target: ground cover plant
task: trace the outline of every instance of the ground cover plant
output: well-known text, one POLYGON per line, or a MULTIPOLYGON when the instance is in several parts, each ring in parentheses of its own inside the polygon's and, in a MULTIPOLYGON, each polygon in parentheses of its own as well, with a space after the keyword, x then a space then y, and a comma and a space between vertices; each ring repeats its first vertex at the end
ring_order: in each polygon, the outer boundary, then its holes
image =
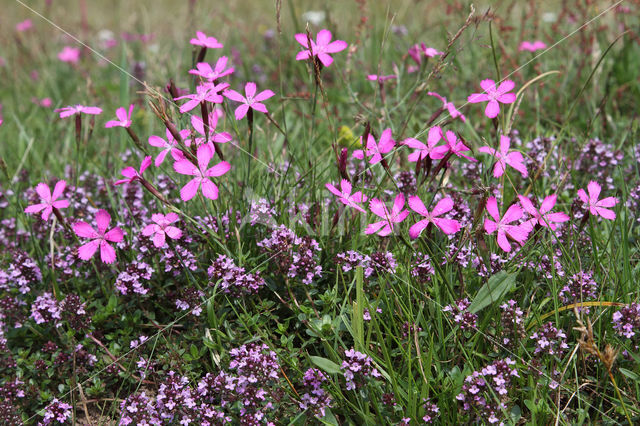
POLYGON ((0 18, 0 424, 328 424, 637 424, 640 420, 640 272, 639 267, 640 183, 637 104, 640 97, 640 1, 493 2, 490 6, 463 2, 313 2, 309 1, 235 2, 71 2, 12 2, 0 18))

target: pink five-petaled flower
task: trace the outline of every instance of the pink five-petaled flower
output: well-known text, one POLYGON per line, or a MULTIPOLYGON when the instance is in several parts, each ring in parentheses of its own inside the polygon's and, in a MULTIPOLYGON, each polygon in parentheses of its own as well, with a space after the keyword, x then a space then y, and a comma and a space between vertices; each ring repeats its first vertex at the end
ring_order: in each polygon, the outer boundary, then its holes
POLYGON ((579 197, 586 205, 587 203, 591 214, 596 216, 600 216, 606 219, 615 220, 616 216, 615 212, 607 208, 614 207, 619 201, 614 197, 609 197, 599 200, 598 200, 601 190, 601 186, 597 183, 593 181, 590 181, 587 187, 588 192, 588 196, 584 189, 578 189, 578 195, 579 197))
MULTIPOLYGON (((213 111, 209 113, 208 118, 209 133, 208 138, 209 142, 222 143, 226 143, 232 140, 231 134, 227 132, 216 133, 215 130, 217 126, 219 116, 217 111, 213 111)), ((195 140, 196 146, 200 146, 205 140, 206 132, 204 123, 201 117, 194 115, 191 118, 191 123, 195 131, 204 137, 196 137, 195 140)), ((191 146, 191 138, 184 141, 186 146, 191 146)))
POLYGON ((429 157, 432 159, 440 159, 444 157, 448 150, 448 147, 443 145, 437 147, 436 144, 442 139, 442 131, 439 126, 435 126, 429 129, 427 141, 426 145, 418 140, 413 138, 408 138, 403 141, 402 144, 416 149, 414 152, 408 155, 408 160, 411 162, 415 162, 419 160, 423 160, 429 157))
POLYGON ((448 102, 446 98, 442 96, 435 92, 428 92, 427 95, 435 97, 443 102, 443 108, 447 109, 451 117, 454 118, 460 117, 461 121, 465 122, 466 118, 455 106, 452 102, 448 102))
POLYGON ((478 161, 476 159, 467 155, 462 152, 470 151, 470 148, 465 145, 462 141, 457 138, 456 134, 452 131, 447 131, 445 135, 445 139, 447 143, 447 147, 449 152, 456 156, 465 158, 470 161, 474 162, 478 161))
POLYGON ((245 93, 246 97, 233 90, 225 90, 224 96, 234 101, 243 103, 239 106, 238 106, 235 111, 236 120, 240 120, 245 117, 249 109, 250 108, 263 113, 268 113, 266 107, 261 102, 275 95, 273 91, 269 90, 265 90, 257 94, 256 93, 257 89, 255 83, 251 82, 247 82, 245 86, 245 93))
MULTIPOLYGON (((360 159, 364 159, 364 157, 372 157, 367 161, 373 165, 383 160, 382 154, 389 153, 395 145, 395 142, 392 138, 392 132, 390 127, 382 132, 379 142, 377 144, 372 134, 369 133, 367 139, 366 147, 365 151, 361 150, 355 150, 352 155, 355 158, 360 159)), ((360 143, 362 146, 362 137, 360 137, 360 143)))
POLYGON ((419 65, 423 62, 422 61, 421 54, 423 54, 427 57, 434 57, 438 55, 442 55, 444 52, 437 51, 437 49, 431 47, 427 47, 423 41, 422 43, 413 45, 409 48, 408 53, 413 60, 419 65))
POLYGON ((223 77, 230 74, 234 72, 234 67, 226 68, 228 60, 227 56, 223 56, 218 59, 214 68, 213 69, 209 63, 203 62, 197 64, 196 69, 189 70, 189 74, 197 75, 209 81, 209 82, 213 82, 219 78, 223 77))
POLYGON ((56 183, 52 194, 48 185, 44 183, 39 183, 35 189, 37 193, 42 199, 43 203, 36 204, 29 206, 25 209, 25 213, 37 213, 42 211, 41 218, 47 222, 54 208, 57 209, 66 208, 70 205, 68 200, 57 200, 62 194, 66 186, 65 180, 61 180, 56 183))
MULTIPOLYGON (((160 166, 164 160, 168 152, 171 152, 172 156, 176 161, 184 158, 183 152, 178 147, 178 143, 168 129, 166 129, 166 140, 158 136, 154 135, 149 137, 148 142, 151 146, 163 148, 163 149, 157 156, 154 163, 156 167, 160 166)), ((190 133, 189 129, 184 129, 179 132, 180 137, 184 140, 190 133)))
POLYGON ((309 50, 304 50, 297 53, 296 60, 305 60, 311 57, 317 56, 322 65, 326 67, 330 66, 334 59, 328 54, 339 52, 347 48, 347 42, 340 40, 331 41, 332 35, 330 31, 326 29, 318 31, 316 38, 316 41, 308 39, 307 34, 305 33, 299 33, 295 35, 296 41, 309 50), (309 47, 309 40, 311 43, 311 47, 309 47))
POLYGON ((545 43, 541 41, 538 40, 533 42, 527 41, 523 41, 520 45, 518 50, 521 51, 527 51, 534 52, 538 50, 543 49, 547 47, 545 43))
POLYGON ((80 57, 80 49, 68 46, 65 46, 62 51, 58 52, 58 59, 63 62, 74 63, 74 64, 78 62, 80 57))
POLYGON ((200 187, 204 196, 215 201, 218 197, 218 188, 209 177, 221 176, 228 172, 231 167, 228 162, 223 161, 212 167, 208 168, 209 163, 213 156, 213 151, 209 144, 202 144, 197 151, 197 156, 198 166, 195 165, 185 158, 174 163, 174 168, 176 172, 181 174, 195 176, 194 178, 181 189, 180 194, 183 201, 191 200, 196 194, 200 187))
POLYGON ((372 213, 384 220, 369 224, 365 230, 365 234, 371 234, 376 233, 380 236, 387 236, 392 233, 394 224, 402 222, 409 214, 408 210, 402 210, 405 203, 405 196, 401 193, 396 196, 391 212, 389 211, 384 203, 378 199, 372 199, 369 206, 372 213))
POLYGON ((190 41, 190 44, 203 47, 210 49, 223 48, 223 44, 219 43, 216 38, 207 36, 202 31, 196 31, 196 38, 192 38, 190 41))
POLYGON ((339 191, 336 187, 329 183, 325 184, 326 188, 332 193, 337 196, 342 203, 346 205, 354 208, 364 213, 366 211, 356 203, 366 202, 368 198, 359 191, 352 194, 352 185, 347 179, 342 179, 339 191))
POLYGON ((500 147, 498 151, 488 146, 479 147, 480 152, 486 153, 494 156, 496 160, 496 163, 493 170, 493 176, 497 178, 504 174, 507 164, 520 172, 522 176, 526 178, 528 175, 528 171, 526 166, 524 163, 523 155, 517 151, 509 151, 510 147, 510 138, 501 134, 500 139, 500 147))
POLYGON ((517 96, 513 93, 507 93, 514 89, 515 83, 510 80, 504 80, 496 89, 496 83, 490 79, 481 80, 480 84, 485 93, 477 93, 471 94, 468 98, 468 102, 473 103, 486 102, 488 101, 485 111, 485 115, 490 118, 494 118, 499 114, 500 110, 499 103, 509 104, 515 102, 517 96))
POLYGON ((159 248, 165 245, 165 241, 167 236, 172 239, 179 239, 182 235, 182 231, 176 227, 171 225, 179 219, 178 215, 175 213, 168 213, 167 215, 159 214, 153 214, 152 219, 155 223, 147 225, 142 231, 143 236, 149 236, 153 235, 153 242, 155 246, 159 248))
POLYGON ((102 113, 102 109, 98 107, 79 105, 69 106, 57 109, 53 112, 60 112, 60 118, 64 118, 83 113, 86 114, 98 115, 102 113))
POLYGON ((555 205, 557 200, 557 194, 552 194, 552 195, 545 197, 540 206, 539 210, 535 208, 532 202, 529 198, 522 195, 518 195, 521 204, 526 212, 532 217, 529 221, 533 227, 537 224, 543 227, 547 227, 554 231, 557 227, 556 223, 562 223, 570 220, 569 216, 561 212, 550 212, 555 205))
POLYGON ((115 185, 118 185, 126 183, 130 184, 136 180, 143 180, 142 175, 146 169, 150 166, 152 160, 152 156, 147 156, 142 160, 139 171, 134 168, 130 166, 123 169, 121 173, 126 179, 119 180, 115 182, 115 185))
POLYGON ((411 209, 425 218, 412 225, 409 231, 409 235, 413 239, 417 238, 424 228, 426 228, 429 223, 432 223, 439 228, 446 234, 452 234, 458 232, 461 226, 457 220, 442 218, 437 217, 449 212, 453 208, 454 204, 453 200, 449 197, 441 199, 436 205, 430 213, 418 196, 411 196, 408 200, 408 204, 411 209))
POLYGON ((182 105, 179 109, 180 113, 183 114, 197 107, 201 102, 205 101, 215 103, 222 103, 223 99, 222 95, 219 92, 229 87, 229 83, 222 83, 215 85, 209 83, 197 85, 195 94, 189 94, 174 98, 174 100, 189 99, 189 101, 182 105))
POLYGON ((491 197, 487 200, 486 207, 487 211, 494 220, 485 218, 484 227, 487 233, 490 235, 497 230, 497 241, 499 246, 506 252, 511 252, 511 246, 508 237, 523 245, 533 227, 528 221, 518 225, 511 225, 509 224, 522 218, 523 213, 522 209, 516 204, 510 206, 507 210, 502 218, 500 218, 496 197, 491 197))
POLYGON ((101 260, 105 263, 110 264, 114 262, 116 258, 116 254, 115 250, 108 242, 116 243, 122 241, 124 235, 122 230, 117 226, 107 231, 111 218, 108 212, 101 209, 96 213, 97 231, 90 225, 82 221, 74 223, 73 227, 74 231, 78 237, 91 239, 91 241, 78 248, 78 256, 84 260, 88 260, 93 257, 99 246, 100 248, 101 260))
POLYGON ((132 112, 134 108, 134 104, 130 104, 128 113, 124 107, 117 108, 116 112, 116 116, 118 120, 110 120, 105 123, 105 128, 122 127, 126 128, 130 127, 132 123, 131 118, 132 112))

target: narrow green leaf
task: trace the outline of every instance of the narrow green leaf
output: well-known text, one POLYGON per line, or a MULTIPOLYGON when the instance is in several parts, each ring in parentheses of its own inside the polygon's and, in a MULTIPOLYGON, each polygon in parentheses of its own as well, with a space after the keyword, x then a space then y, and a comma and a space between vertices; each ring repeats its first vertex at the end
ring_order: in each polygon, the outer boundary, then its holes
POLYGON ((492 303, 494 303, 501 300, 504 295, 512 288, 518 273, 508 273, 504 271, 501 271, 489 278, 488 282, 480 289, 469 307, 469 312, 476 313, 492 303))

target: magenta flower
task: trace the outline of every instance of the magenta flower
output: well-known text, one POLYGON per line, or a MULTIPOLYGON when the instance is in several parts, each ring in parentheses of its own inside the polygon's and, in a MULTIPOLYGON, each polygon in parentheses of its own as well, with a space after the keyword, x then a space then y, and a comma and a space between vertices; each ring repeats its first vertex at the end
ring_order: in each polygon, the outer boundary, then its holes
POLYGON ((466 121, 466 117, 458 110, 452 102, 448 102, 446 98, 442 96, 435 92, 428 92, 427 95, 432 96, 437 98, 443 102, 443 108, 447 109, 451 117, 454 118, 460 117, 460 119, 464 122, 466 121))
POLYGON ((134 108, 134 103, 129 106, 128 114, 124 107, 121 107, 116 110, 116 116, 119 120, 111 120, 105 123, 105 128, 122 127, 126 128, 130 127, 132 123, 131 118, 132 112, 134 108))
POLYGON ((485 111, 485 115, 490 118, 494 118, 499 114, 500 110, 499 103, 508 104, 515 102, 517 96, 513 93, 507 93, 514 89, 515 83, 510 80, 504 80, 496 89, 496 83, 490 79, 481 80, 480 84, 485 93, 477 93, 471 94, 468 98, 468 102, 473 103, 486 102, 488 101, 485 111))
POLYGON ((236 108, 235 113, 236 120, 240 120, 245 117, 249 109, 250 108, 263 113, 268 113, 266 107, 261 102, 275 95, 273 91, 269 90, 265 90, 257 94, 256 93, 257 89, 256 84, 252 82, 248 82, 245 86, 245 93, 246 97, 233 90, 225 90, 224 95, 227 98, 237 102, 241 102, 243 104, 236 108))
POLYGON ((167 215, 159 214, 152 214, 152 220, 156 223, 147 225, 142 231, 143 235, 148 237, 153 235, 153 241, 155 246, 159 248, 165 245, 165 241, 167 236, 172 239, 179 239, 182 235, 182 231, 171 224, 177 221, 179 218, 176 213, 168 213, 167 215))
POLYGON ((122 170, 121 174, 128 179, 117 180, 114 185, 118 185, 126 183, 129 184, 137 180, 143 180, 142 175, 146 169, 150 166, 152 158, 151 156, 147 156, 142 160, 139 171, 134 168, 129 166, 122 170))
POLYGON ((409 196, 408 204, 411 209, 425 218, 416 223, 410 228, 409 233, 410 237, 414 239, 418 237, 424 228, 426 228, 431 222, 446 234, 452 234, 458 232, 460 228, 460 223, 456 220, 437 217, 449 212, 453 208, 454 204, 453 200, 449 197, 441 199, 436 205, 430 213, 418 196, 409 196))
POLYGON ((209 163, 213 156, 213 151, 209 145, 205 144, 199 147, 197 151, 197 157, 198 165, 196 166, 186 159, 179 160, 174 163, 174 168, 177 173, 194 176, 194 178, 181 189, 180 193, 183 201, 191 200, 196 194, 199 188, 201 188, 203 196, 215 201, 218 197, 218 188, 209 177, 221 176, 228 172, 231 167, 228 162, 223 161, 212 167, 208 168, 209 163))
POLYGON ((396 75, 383 75, 369 74, 371 75, 367 75, 367 79, 371 81, 376 81, 383 82, 387 80, 394 79, 398 78, 397 77, 396 75))
POLYGON ((529 220, 532 226, 538 224, 543 227, 547 227, 554 231, 557 227, 556 223, 562 223, 570 220, 569 216, 561 212, 552 213, 551 210, 555 205, 557 200, 557 194, 553 194, 546 197, 542 202, 539 210, 535 208, 531 200, 523 195, 517 195, 524 209, 533 218, 529 220))
POLYGON ((607 208, 614 207, 619 201, 614 197, 609 197, 599 200, 598 200, 601 190, 601 186, 597 183, 593 181, 590 181, 587 187, 588 192, 588 196, 584 189, 578 189, 578 195, 582 202, 588 205, 590 213, 595 216, 600 216, 606 219, 615 220, 616 216, 615 212, 607 208))
POLYGON ((519 225, 511 225, 509 224, 520 219, 523 215, 522 209, 516 204, 510 206, 507 210, 502 218, 500 218, 496 197, 491 197, 487 200, 486 207, 487 211, 494 220, 485 218, 484 227, 487 233, 490 235, 497 230, 497 244, 506 252, 511 252, 511 245, 508 240, 511 239, 523 245, 527 238, 529 233, 532 229, 531 223, 527 221, 519 225))
POLYGON ((60 112, 60 118, 64 118, 83 113, 86 114, 98 115, 102 113, 102 109, 98 107, 87 106, 79 105, 80 104, 73 106, 69 106, 54 110, 54 112, 60 112))
POLYGON ((19 22, 15 27, 16 31, 20 32, 24 32, 32 28, 33 26, 31 19, 26 19, 26 20, 19 22))
MULTIPOLYGON (((179 145, 171 133, 167 128, 166 133, 166 140, 158 136, 154 135, 149 137, 148 142, 151 146, 163 148, 156 158, 154 163, 156 167, 160 167, 166 156, 170 151, 175 161, 184 159, 184 155, 182 151, 176 147, 179 145)), ((179 132, 180 137, 183 139, 189 136, 190 132, 187 128, 179 132)))
POLYGON ((396 196, 391 212, 389 211, 384 203, 378 199, 372 199, 369 206, 372 213, 384 220, 377 222, 368 225, 365 231, 365 234, 371 234, 376 233, 380 236, 389 236, 393 231, 394 224, 402 222, 409 214, 408 210, 402 210, 405 203, 405 196, 401 193, 396 196))
POLYGON ((68 208, 69 204, 69 200, 58 200, 62 194, 66 186, 65 180, 61 180, 56 183, 52 194, 49 187, 46 183, 40 183, 35 187, 36 192, 42 199, 44 203, 35 204, 27 207, 24 211, 30 214, 42 211, 41 218, 46 221, 48 220, 54 209, 68 208))
POLYGON ((427 57, 434 57, 438 55, 442 55, 444 52, 437 51, 435 48, 425 46, 425 43, 420 43, 420 45, 416 44, 410 47, 408 51, 409 56, 419 65, 422 63, 422 53, 427 57))
POLYGON ((346 205, 354 208, 364 213, 366 211, 356 203, 362 203, 367 201, 367 197, 360 191, 356 192, 352 194, 352 187, 351 183, 347 180, 343 179, 340 186, 340 190, 331 184, 327 183, 325 185, 328 190, 339 198, 339 201, 346 205))
POLYGON ((521 51, 527 51, 534 52, 538 50, 543 49, 547 47, 545 43, 541 41, 537 40, 533 42, 527 41, 523 41, 520 45, 518 50, 521 51))
POLYGON ((448 152, 450 152, 454 155, 465 158, 470 161, 474 162, 478 161, 474 158, 466 155, 464 152, 470 151, 470 148, 465 145, 462 141, 457 138, 456 134, 452 131, 447 131, 445 135, 445 139, 447 143, 448 152))
POLYGON ((496 161, 493 171, 493 176, 497 178, 503 175, 508 165, 519 171, 525 179, 528 175, 528 171, 524 162, 523 155, 517 151, 509 151, 510 147, 510 138, 501 134, 500 139, 500 149, 498 151, 488 146, 479 147, 479 152, 487 153, 494 156, 496 161))
MULTIPOLYGON (((217 126, 219 116, 217 111, 211 111, 208 116, 209 134, 208 138, 210 142, 221 143, 226 143, 232 140, 231 134, 227 132, 216 133, 215 130, 217 126)), ((195 131, 201 135, 202 137, 195 139, 196 146, 198 146, 205 142, 205 136, 206 136, 204 123, 201 117, 194 115, 191 118, 191 123, 195 131)), ((185 145, 190 146, 191 140, 185 140, 185 145)))
POLYGON ((58 59, 63 62, 72 63, 78 63, 80 56, 80 49, 68 46, 65 46, 62 51, 58 53, 58 59))
POLYGON ((207 83, 196 86, 196 94, 189 94, 174 98, 174 100, 189 99, 189 101, 182 105, 178 110, 183 114, 197 107, 201 102, 205 101, 215 103, 220 103, 223 101, 223 97, 219 92, 229 87, 229 83, 221 83, 217 85, 207 83))
POLYGON ((107 264, 113 263, 116 259, 115 249, 108 242, 116 243, 122 241, 124 234, 122 230, 117 226, 107 231, 111 218, 108 212, 101 209, 96 213, 97 231, 90 225, 82 221, 74 223, 73 227, 74 231, 78 237, 91 239, 92 240, 78 248, 78 256, 84 260, 88 260, 92 258, 99 246, 100 247, 101 261, 107 264))
POLYGON ((296 41, 309 50, 304 50, 297 53, 296 60, 305 60, 317 56, 323 66, 327 67, 331 65, 334 59, 328 54, 337 53, 347 48, 347 42, 340 40, 331 41, 332 37, 331 31, 324 29, 317 32, 316 41, 309 40, 306 33, 299 33, 295 35, 296 41), (311 41, 311 47, 309 47, 309 41, 311 41))
POLYGON ((196 31, 196 38, 192 38, 189 43, 196 46, 199 46, 210 49, 222 48, 223 44, 219 43, 216 38, 206 36, 202 31, 196 31))
POLYGON ((442 131, 439 126, 435 126, 429 129, 427 141, 426 145, 418 140, 413 138, 408 138, 403 141, 402 144, 416 149, 414 152, 408 155, 408 160, 411 162, 415 162, 419 160, 423 160, 428 157, 432 159, 440 159, 444 157, 448 150, 448 147, 443 145, 437 147, 436 144, 442 139, 442 131))
MULTIPOLYGON (((395 142, 392 138, 392 132, 390 128, 386 128, 382 133, 380 137, 379 143, 376 143, 375 139, 372 134, 368 134, 367 142, 365 151, 361 150, 355 150, 352 155, 355 158, 360 159, 364 159, 364 157, 372 157, 367 161, 373 165, 383 160, 383 155, 391 151, 395 145, 395 142)), ((362 137, 360 137, 360 143, 362 146, 362 137)))
POLYGON ((234 67, 226 68, 228 60, 227 56, 221 56, 216 63, 215 68, 212 68, 210 64, 205 62, 198 63, 195 69, 190 70, 189 73, 193 75, 197 75, 209 81, 209 82, 213 82, 219 78, 223 77, 230 74, 234 72, 234 67))

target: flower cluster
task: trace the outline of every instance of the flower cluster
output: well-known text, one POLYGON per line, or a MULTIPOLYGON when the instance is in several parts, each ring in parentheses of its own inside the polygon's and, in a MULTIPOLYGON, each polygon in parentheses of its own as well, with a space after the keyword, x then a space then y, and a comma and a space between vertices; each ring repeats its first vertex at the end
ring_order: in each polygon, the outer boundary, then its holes
POLYGON ((561 356, 565 350, 569 348, 566 342, 566 334, 562 331, 553 326, 552 321, 544 324, 535 332, 529 338, 536 341, 536 346, 533 354, 538 354, 542 353, 550 355, 556 355, 561 356))
POLYGON ((219 286, 223 292, 238 296, 255 294, 266 284, 258 272, 253 273, 245 271, 245 268, 236 266, 233 260, 225 255, 220 254, 217 259, 212 262, 208 269, 208 275, 212 286, 219 282, 219 286))
POLYGON ((42 295, 37 297, 31 307, 31 313, 30 317, 38 324, 44 324, 51 323, 57 327, 61 327, 62 311, 58 302, 52 294, 47 292, 42 295))
MULTIPOLYGON (((569 278, 569 282, 560 290, 558 295, 560 299, 564 304, 585 302, 597 298, 598 284, 593 278, 592 272, 587 272, 581 271, 569 278)), ((588 308, 579 307, 578 310, 588 313, 588 308)))
POLYGON ((629 339, 633 338, 640 330, 640 303, 633 303, 622 308, 613 314, 612 319, 613 327, 620 336, 623 336, 629 339))
POLYGON ((364 277, 368 278, 372 276, 376 276, 383 273, 393 274, 396 270, 397 264, 392 253, 390 252, 375 252, 371 254, 371 256, 362 254, 356 251, 350 250, 349 251, 337 254, 335 259, 337 264, 341 266, 343 272, 348 272, 355 269, 357 267, 362 267, 364 277))
POLYGON ((525 336, 524 321, 524 314, 518 305, 516 301, 511 299, 500 306, 501 312, 500 322, 501 326, 501 343, 510 349, 516 347, 516 342, 525 336))
POLYGON ((477 326, 477 321, 478 317, 477 314, 472 313, 467 310, 471 304, 468 298, 464 298, 457 301, 453 304, 445 306, 442 310, 444 312, 451 312, 453 315, 453 321, 460 326, 461 330, 471 329, 475 329, 477 326))
POLYGON ((413 266, 411 270, 411 276, 415 278, 419 282, 424 284, 431 281, 431 277, 435 275, 435 270, 431 263, 430 258, 428 255, 417 252, 413 254, 414 259, 415 258, 413 266))
POLYGON ((42 275, 40 269, 32 258, 25 252, 19 249, 14 249, 10 251, 12 258, 6 269, 0 269, 0 290, 9 290, 15 287, 20 293, 25 294, 30 292, 32 286, 42 281, 42 275))
POLYGON ((439 415, 439 407, 434 403, 429 400, 425 400, 423 405, 423 409, 425 413, 422 419, 426 424, 432 423, 439 415))
POLYGON ((144 282, 150 280, 153 272, 153 268, 145 262, 134 261, 128 265, 124 271, 120 272, 116 280, 115 285, 116 289, 123 295, 132 294, 146 295, 149 289, 144 287, 144 282))
POLYGON ((120 416, 119 425, 124 426, 132 424, 135 425, 145 424, 150 425, 161 425, 162 422, 154 406, 151 402, 150 398, 147 397, 145 392, 132 394, 122 401, 120 405, 120 416))
POLYGON ((190 314, 197 316, 201 315, 202 309, 202 299, 205 295, 204 292, 193 287, 188 287, 180 290, 180 294, 175 302, 176 307, 183 311, 190 310, 190 314))
POLYGON ((520 377, 516 368, 512 368, 516 363, 509 358, 503 360, 499 360, 485 367, 479 371, 475 371, 465 378, 461 391, 455 398, 462 403, 462 409, 468 413, 473 423, 476 421, 481 422, 485 421, 491 424, 499 422, 502 413, 507 407, 503 401, 506 397, 511 386, 514 377, 520 377), (501 400, 495 401, 496 396, 501 400))
POLYGON ((332 402, 332 397, 323 387, 323 383, 327 381, 327 378, 323 372, 315 368, 309 368, 305 373, 303 379, 303 389, 297 392, 301 395, 299 405, 300 409, 307 410, 316 417, 325 417, 325 409, 330 407, 332 402))
POLYGON ((367 355, 357 351, 352 348, 352 349, 345 351, 345 361, 344 359, 341 366, 346 382, 346 390, 355 390, 364 386, 365 382, 368 377, 379 378, 382 376, 373 365, 372 359, 367 355))
POLYGON ((55 397, 50 404, 45 408, 42 424, 46 425, 53 424, 57 422, 62 424, 71 418, 71 414, 72 406, 69 404, 60 401, 55 397))

